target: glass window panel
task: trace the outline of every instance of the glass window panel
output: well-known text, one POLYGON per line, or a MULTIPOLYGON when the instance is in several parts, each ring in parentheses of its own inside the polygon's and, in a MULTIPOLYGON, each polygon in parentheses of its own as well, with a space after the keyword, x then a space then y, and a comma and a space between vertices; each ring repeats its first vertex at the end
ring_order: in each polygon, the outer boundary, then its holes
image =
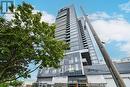
POLYGON ((69 70, 70 72, 74 71, 74 65, 69 65, 69 70))
POLYGON ((69 64, 73 64, 74 63, 74 59, 72 58, 70 58, 69 63, 69 64))
POLYGON ((59 17, 63 16, 67 14, 67 12, 63 12, 59 14, 58 17, 59 17))
POLYGON ((70 42, 73 42, 78 41, 78 38, 72 38, 71 37, 70 42))
POLYGON ((58 38, 63 38, 67 36, 63 34, 64 35, 58 36, 56 37, 58 38))
POLYGON ((58 19, 55 21, 60 21, 67 18, 66 17, 66 16, 63 17, 58 19))
POLYGON ((75 66, 75 70, 79 70, 79 64, 76 64, 75 66))
POLYGON ((76 41, 77 42, 71 42, 70 45, 73 46, 80 44, 76 41))
POLYGON ((56 69, 55 69, 51 71, 53 72, 51 73, 55 74, 56 73, 56 69))
POLYGON ((77 26, 75 25, 70 25, 70 28, 73 30, 77 30, 77 26))
POLYGON ((66 29, 64 27, 63 29, 59 28, 61 29, 56 29, 55 34, 59 34, 63 32, 66 32, 66 29))
POLYGON ((73 28, 75 29, 71 29, 70 32, 77 32, 77 29, 73 28))
POLYGON ((64 64, 64 60, 61 60, 60 63, 60 65, 63 65, 64 64))
POLYGON ((57 73, 61 73, 61 68, 60 68, 56 70, 59 72, 57 73))
POLYGON ((64 66, 61 66, 61 73, 65 72, 64 71, 64 66))
POLYGON ((68 71, 68 65, 66 65, 65 64, 64 69, 65 72, 68 71))
POLYGON ((48 74, 49 73, 49 69, 46 69, 45 72, 45 74, 48 74))
POLYGON ((66 31, 66 26, 62 26, 58 28, 56 28, 56 33, 58 33, 62 31, 66 31))
POLYGON ((64 22, 66 22, 66 18, 62 20, 56 22, 56 25, 60 24, 64 22))
POLYGON ((66 22, 63 22, 59 24, 55 27, 59 28, 66 25, 66 22))
POLYGON ((77 33, 70 35, 70 38, 77 38, 78 37, 77 33))
POLYGON ((75 62, 78 62, 78 60, 79 62, 78 57, 73 57, 75 58, 75 62))
POLYGON ((71 50, 78 50, 79 48, 79 46, 75 46, 71 47, 71 50))

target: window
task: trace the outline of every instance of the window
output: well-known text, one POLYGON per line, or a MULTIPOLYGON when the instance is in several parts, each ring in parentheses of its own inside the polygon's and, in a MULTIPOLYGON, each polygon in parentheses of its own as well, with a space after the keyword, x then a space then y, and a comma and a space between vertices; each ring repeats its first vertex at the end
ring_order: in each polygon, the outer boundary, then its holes
POLYGON ((60 35, 65 34, 66 30, 64 29, 61 30, 56 32, 55 31, 55 36, 56 36, 60 35))
POLYGON ((78 38, 72 38, 71 37, 70 42, 78 41, 78 38))
POLYGON ((63 15, 67 14, 67 10, 65 10, 61 12, 57 15, 63 15))
POLYGON ((56 32, 60 31, 64 29, 66 30, 66 26, 64 25, 62 26, 58 27, 60 28, 56 27, 56 32))
POLYGON ((52 73, 52 69, 51 70, 50 68, 49 73, 52 73))
POLYGON ((73 24, 74 25, 70 24, 71 25, 70 28, 72 29, 76 29, 77 31, 77 26, 73 24))
POLYGON ((55 37, 58 39, 61 38, 65 38, 66 36, 67 35, 63 35, 55 37))
POLYGON ((70 38, 72 39, 73 38, 77 38, 78 37, 77 32, 74 33, 77 33, 72 35, 71 33, 70 38))
POLYGON ((82 62, 87 62, 85 57, 84 59, 83 57, 82 62))
POLYGON ((75 66, 75 70, 79 70, 79 64, 76 64, 75 66))
POLYGON ((58 16, 59 17, 57 18, 62 17, 66 16, 67 12, 63 12, 59 14, 58 16))
POLYGON ((78 62, 78 57, 73 57, 75 58, 75 62, 78 62))
POLYGON ((66 16, 64 16, 62 17, 60 18, 59 16, 56 21, 60 21, 66 18, 66 16))
POLYGON ((72 64, 74 62, 73 58, 70 58, 69 63, 70 64, 72 64))
POLYGON ((71 29, 70 32, 77 32, 77 29, 71 29))
POLYGON ((56 73, 56 69, 55 69, 51 71, 53 72, 51 73, 55 74, 56 73))
POLYGON ((59 25, 65 22, 66 24, 66 19, 62 19, 64 20, 58 21, 57 20, 56 25, 59 25))
POLYGON ((78 32, 77 31, 71 32, 70 30, 70 34, 71 36, 76 35, 78 36, 78 32))
POLYGON ((58 68, 57 71, 59 73, 61 73, 61 68, 58 68))
POLYGON ((88 48, 91 50, 94 50, 94 48, 92 47, 88 48))
POLYGON ((44 70, 40 69, 39 68, 39 73, 43 73, 44 70))
POLYGON ((68 65, 66 65, 65 64, 64 69, 65 72, 68 71, 68 65))
POLYGON ((74 71, 74 65, 69 65, 69 70, 70 72, 74 71))
POLYGON ((60 65, 63 65, 64 64, 64 60, 61 60, 60 63, 60 65))
POLYGON ((75 46, 71 47, 71 50, 78 50, 79 48, 79 46, 75 46))
POLYGON ((70 46, 75 46, 79 44, 79 42, 75 41, 77 42, 72 42, 71 41, 70 46))
POLYGON ((48 74, 49 73, 49 69, 46 69, 45 72, 45 74, 48 74))
POLYGON ((64 64, 68 64, 69 60, 68 59, 64 59, 64 64))
POLYGON ((64 67, 62 65, 60 71, 62 74, 64 71, 64 67))
POLYGON ((60 28, 61 26, 65 26, 66 24, 66 22, 64 22, 57 24, 57 26, 55 27, 60 28))

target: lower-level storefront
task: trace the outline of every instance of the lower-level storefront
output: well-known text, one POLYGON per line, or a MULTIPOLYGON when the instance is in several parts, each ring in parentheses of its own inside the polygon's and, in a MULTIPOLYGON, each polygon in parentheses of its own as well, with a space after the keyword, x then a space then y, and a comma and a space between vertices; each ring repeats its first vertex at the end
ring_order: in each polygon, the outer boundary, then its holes
MULTIPOLYGON (((87 77, 85 76, 75 76, 77 77, 71 76, 72 77, 68 76, 70 77, 66 76, 58 77, 45 78, 41 78, 41 80, 39 79, 36 84, 37 84, 37 87, 116 87, 116 85, 111 75, 110 74, 108 75, 88 75, 87 77)), ((126 87, 130 87, 130 82, 129 84, 130 80, 130 74, 121 74, 121 76, 123 79, 126 85, 126 87)))
POLYGON ((37 85, 39 87, 87 87, 87 80, 86 76, 82 75, 84 76, 68 76, 54 77, 46 78, 42 78, 38 80, 37 85))

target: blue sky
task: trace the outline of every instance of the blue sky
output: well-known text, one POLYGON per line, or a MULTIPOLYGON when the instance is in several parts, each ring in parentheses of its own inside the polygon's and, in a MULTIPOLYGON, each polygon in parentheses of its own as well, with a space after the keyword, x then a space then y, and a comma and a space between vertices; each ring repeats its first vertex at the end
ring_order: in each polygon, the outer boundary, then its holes
MULTIPOLYGON (((82 6, 84 8, 85 12, 90 15, 92 19, 96 17, 98 17, 91 23, 95 22, 93 23, 97 22, 94 26, 101 21, 101 22, 104 21, 103 23, 108 23, 112 21, 114 23, 118 21, 118 19, 120 19, 119 22, 128 22, 129 25, 130 21, 130 17, 129 12, 125 11, 130 9, 126 9, 129 8, 130 8, 128 5, 126 8, 122 8, 126 6, 124 5, 130 2, 129 0, 15 0, 15 3, 16 5, 21 3, 23 1, 27 2, 31 4, 35 7, 36 10, 43 11, 43 16, 46 11, 46 14, 51 16, 54 17, 52 20, 54 20, 55 17, 57 14, 58 9, 63 8, 61 7, 67 6, 73 4, 74 4, 78 16, 82 16, 81 12, 79 7, 82 6), (123 5, 125 6, 120 6, 123 5), (107 21, 106 19, 107 17, 107 21)), ((127 41, 121 40, 111 39, 112 38, 110 35, 110 38, 107 43, 107 40, 105 40, 108 51, 110 54, 112 58, 120 58, 125 57, 130 55, 127 55, 126 51, 121 50, 121 48, 116 44, 127 43, 127 41)), ((100 32, 104 34, 104 28, 103 33, 100 25, 95 26, 101 29, 100 32)), ((113 33, 111 34, 115 34, 119 32, 121 30, 118 30, 114 31, 116 33, 113 33)), ((110 30, 106 30, 106 32, 110 32, 111 28, 110 30)), ((125 28, 125 25, 120 26, 125 28)), ((108 36, 105 38, 109 38, 109 35, 108 36)), ((112 26, 112 25, 113 24, 109 25, 112 26)), ((116 27, 115 25, 114 29, 116 27)), ((96 30, 98 28, 94 29, 96 30)), ((106 35, 102 35, 104 36, 106 35)), ((100 37, 100 34, 99 35, 100 37)), ((119 37, 120 39, 120 36, 119 37)))
MULTIPOLYGON (((57 14, 57 10, 62 7, 72 4, 74 4, 76 7, 76 9, 79 10, 79 7, 80 5, 84 7, 88 13, 90 13, 98 11, 106 11, 111 14, 113 12, 121 12, 118 6, 119 4, 124 3, 129 1, 127 0, 16 0, 15 3, 17 4, 21 3, 21 1, 29 2, 30 3, 34 6, 35 6, 35 8, 42 11, 42 10, 46 11, 51 14, 55 15, 57 14)), ((79 11, 77 11, 79 13, 80 15, 79 11)))
MULTIPOLYGON (((106 42, 105 46, 111 57, 111 58, 115 59, 119 59, 125 57, 130 56, 130 0, 15 0, 15 4, 17 5, 21 3, 23 1, 27 2, 31 4, 35 7, 35 9, 40 11, 46 16, 42 19, 47 21, 46 22, 54 21, 55 17, 57 14, 58 9, 62 8, 62 7, 74 4, 78 16, 82 16, 81 12, 79 8, 81 6, 83 7, 85 11, 89 16, 89 17, 92 21, 92 23, 95 29, 99 36, 100 36, 101 40, 106 42)), ((33 76, 34 79, 36 76, 35 72, 32 76, 33 76)))

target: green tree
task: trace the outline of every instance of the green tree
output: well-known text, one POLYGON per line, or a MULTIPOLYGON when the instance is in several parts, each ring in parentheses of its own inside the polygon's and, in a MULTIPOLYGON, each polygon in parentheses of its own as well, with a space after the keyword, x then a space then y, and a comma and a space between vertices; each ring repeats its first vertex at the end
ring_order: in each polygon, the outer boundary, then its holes
POLYGON ((23 82, 24 81, 15 80, 13 81, 12 81, 8 84, 11 86, 15 87, 22 86, 23 82))
POLYGON ((2 83, 1 82, 0 87, 8 87, 9 86, 8 83, 2 83))
MULTIPOLYGON (((19 5, 15 8, 14 17, 11 21, 8 21, 6 20, 2 17, 0 17, 0 83, 1 83, 14 80, 20 78, 26 78, 30 77, 30 73, 37 69, 37 68, 48 67, 52 67, 56 68, 59 67, 59 63, 61 59, 63 59, 64 50, 68 47, 67 44, 62 41, 58 40, 54 38, 55 26, 56 25, 52 24, 51 25, 40 20, 42 15, 40 12, 34 13, 33 12, 34 8, 31 5, 24 2, 20 5, 19 5), (33 70, 29 69, 29 65, 31 64, 35 64, 37 66, 36 69, 33 70)), ((12 5, 10 8, 11 12, 13 8, 13 6, 12 5)))

